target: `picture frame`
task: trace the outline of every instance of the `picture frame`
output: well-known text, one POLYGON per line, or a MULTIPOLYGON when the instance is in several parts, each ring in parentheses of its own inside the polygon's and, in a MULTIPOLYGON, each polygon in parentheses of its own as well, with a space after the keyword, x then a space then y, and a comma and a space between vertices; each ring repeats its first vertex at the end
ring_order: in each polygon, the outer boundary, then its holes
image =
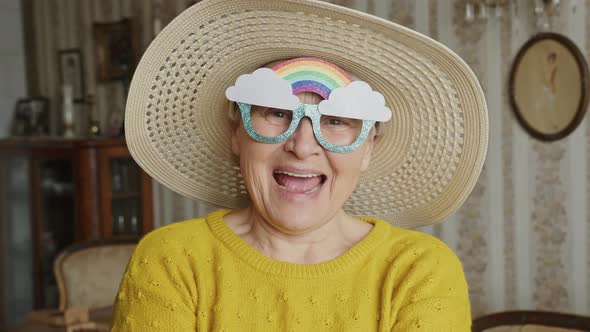
POLYGON ((82 55, 80 49, 66 49, 58 52, 60 85, 62 86, 67 85, 72 85, 73 97, 73 101, 76 103, 84 102, 85 92, 83 68, 82 55))
POLYGON ((124 19, 120 21, 109 23, 97 23, 93 24, 93 32, 95 40, 97 65, 97 77, 100 82, 108 82, 120 80, 124 81, 129 81, 132 75, 134 67, 134 51, 132 33, 132 25, 130 19, 124 19))
POLYGON ((44 136, 49 135, 49 102, 48 98, 42 97, 32 97, 30 98, 22 98, 17 100, 11 127, 11 136, 44 136))
POLYGON ((589 102, 589 78, 588 65, 583 54, 573 41, 562 35, 555 33, 540 33, 528 40, 517 53, 511 69, 509 81, 509 91, 510 103, 516 118, 520 124, 533 138, 548 142, 561 139, 572 133, 578 126, 583 119, 589 102))

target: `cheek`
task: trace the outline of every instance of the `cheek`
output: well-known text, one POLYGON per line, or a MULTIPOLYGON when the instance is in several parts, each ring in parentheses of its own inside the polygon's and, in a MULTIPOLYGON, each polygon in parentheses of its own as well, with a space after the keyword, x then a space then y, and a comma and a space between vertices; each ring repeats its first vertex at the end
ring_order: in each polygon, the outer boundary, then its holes
POLYGON ((243 176, 245 179, 252 178, 250 179, 259 178, 262 176, 266 176, 266 174, 270 160, 273 160, 271 156, 275 148, 272 144, 261 143, 255 141, 247 134, 243 128, 238 130, 235 136, 235 143, 233 143, 239 151, 240 168, 243 176))
POLYGON ((362 159, 362 155, 360 151, 356 151, 348 154, 344 154, 332 155, 330 158, 333 170, 337 176, 356 177, 361 173, 362 159))
POLYGON ((340 187, 343 192, 350 194, 356 186, 364 168, 369 164, 365 162, 367 159, 367 145, 365 144, 355 151, 348 154, 339 154, 331 153, 329 157, 332 169, 334 173, 336 182, 333 185, 340 187))
POLYGON ((256 149, 255 145, 260 143, 255 141, 250 137, 241 124, 234 130, 232 137, 232 150, 236 155, 240 156, 240 161, 244 155, 248 155, 252 153, 251 151, 256 149))
POLYGON ((240 170, 247 190, 252 200, 259 201, 266 185, 268 182, 268 177, 266 173, 266 165, 263 160, 256 158, 259 154, 253 152, 250 146, 241 144, 240 165, 240 170))

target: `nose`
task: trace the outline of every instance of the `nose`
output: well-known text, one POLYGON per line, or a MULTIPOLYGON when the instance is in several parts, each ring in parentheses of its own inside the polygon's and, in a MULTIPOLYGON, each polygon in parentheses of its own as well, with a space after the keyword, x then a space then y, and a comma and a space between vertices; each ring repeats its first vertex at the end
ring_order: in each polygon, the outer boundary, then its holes
POLYGON ((296 155, 298 159, 304 159, 322 152, 322 148, 321 146, 314 136, 312 124, 310 118, 304 117, 300 122, 294 133, 289 137, 285 143, 285 150, 296 155))

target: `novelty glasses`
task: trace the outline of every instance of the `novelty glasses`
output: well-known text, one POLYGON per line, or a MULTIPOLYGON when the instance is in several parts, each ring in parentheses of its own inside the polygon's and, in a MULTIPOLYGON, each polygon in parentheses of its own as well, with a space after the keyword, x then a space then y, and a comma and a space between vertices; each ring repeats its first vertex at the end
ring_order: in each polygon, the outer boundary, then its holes
POLYGON ((364 143, 376 121, 386 122, 391 118, 391 112, 385 105, 384 97, 380 93, 376 92, 365 82, 352 80, 335 69, 335 65, 317 59, 301 58, 288 61, 284 64, 276 66, 275 70, 267 68, 260 68, 250 74, 241 75, 233 86, 226 89, 226 97, 230 100, 236 102, 240 109, 243 126, 254 140, 265 143, 277 143, 285 141, 295 132, 303 118, 307 117, 311 120, 314 136, 321 146, 330 152, 345 153, 354 151, 364 143), (302 92, 313 92, 325 98, 317 105, 301 103, 296 94, 302 92), (328 76, 336 72, 341 76, 336 75, 328 76))
POLYGON ((344 153, 352 152, 362 145, 368 136, 371 129, 376 122, 372 120, 364 120, 321 114, 318 109, 318 105, 305 104, 301 103, 294 111, 262 106, 258 106, 242 103, 237 103, 240 109, 243 125, 247 132, 254 140, 265 143, 276 143, 283 142, 293 134, 304 117, 308 117, 311 121, 314 135, 316 139, 322 147, 331 152, 344 153))

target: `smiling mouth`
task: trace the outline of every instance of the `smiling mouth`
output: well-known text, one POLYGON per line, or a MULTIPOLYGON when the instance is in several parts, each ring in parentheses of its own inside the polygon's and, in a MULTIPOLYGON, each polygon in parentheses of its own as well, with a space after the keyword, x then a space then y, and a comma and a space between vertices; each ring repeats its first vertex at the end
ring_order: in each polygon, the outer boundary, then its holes
POLYGON ((289 192, 301 194, 307 194, 312 193, 320 189, 327 179, 326 175, 318 173, 297 173, 280 170, 275 170, 273 173, 273 177, 279 186, 289 192))

